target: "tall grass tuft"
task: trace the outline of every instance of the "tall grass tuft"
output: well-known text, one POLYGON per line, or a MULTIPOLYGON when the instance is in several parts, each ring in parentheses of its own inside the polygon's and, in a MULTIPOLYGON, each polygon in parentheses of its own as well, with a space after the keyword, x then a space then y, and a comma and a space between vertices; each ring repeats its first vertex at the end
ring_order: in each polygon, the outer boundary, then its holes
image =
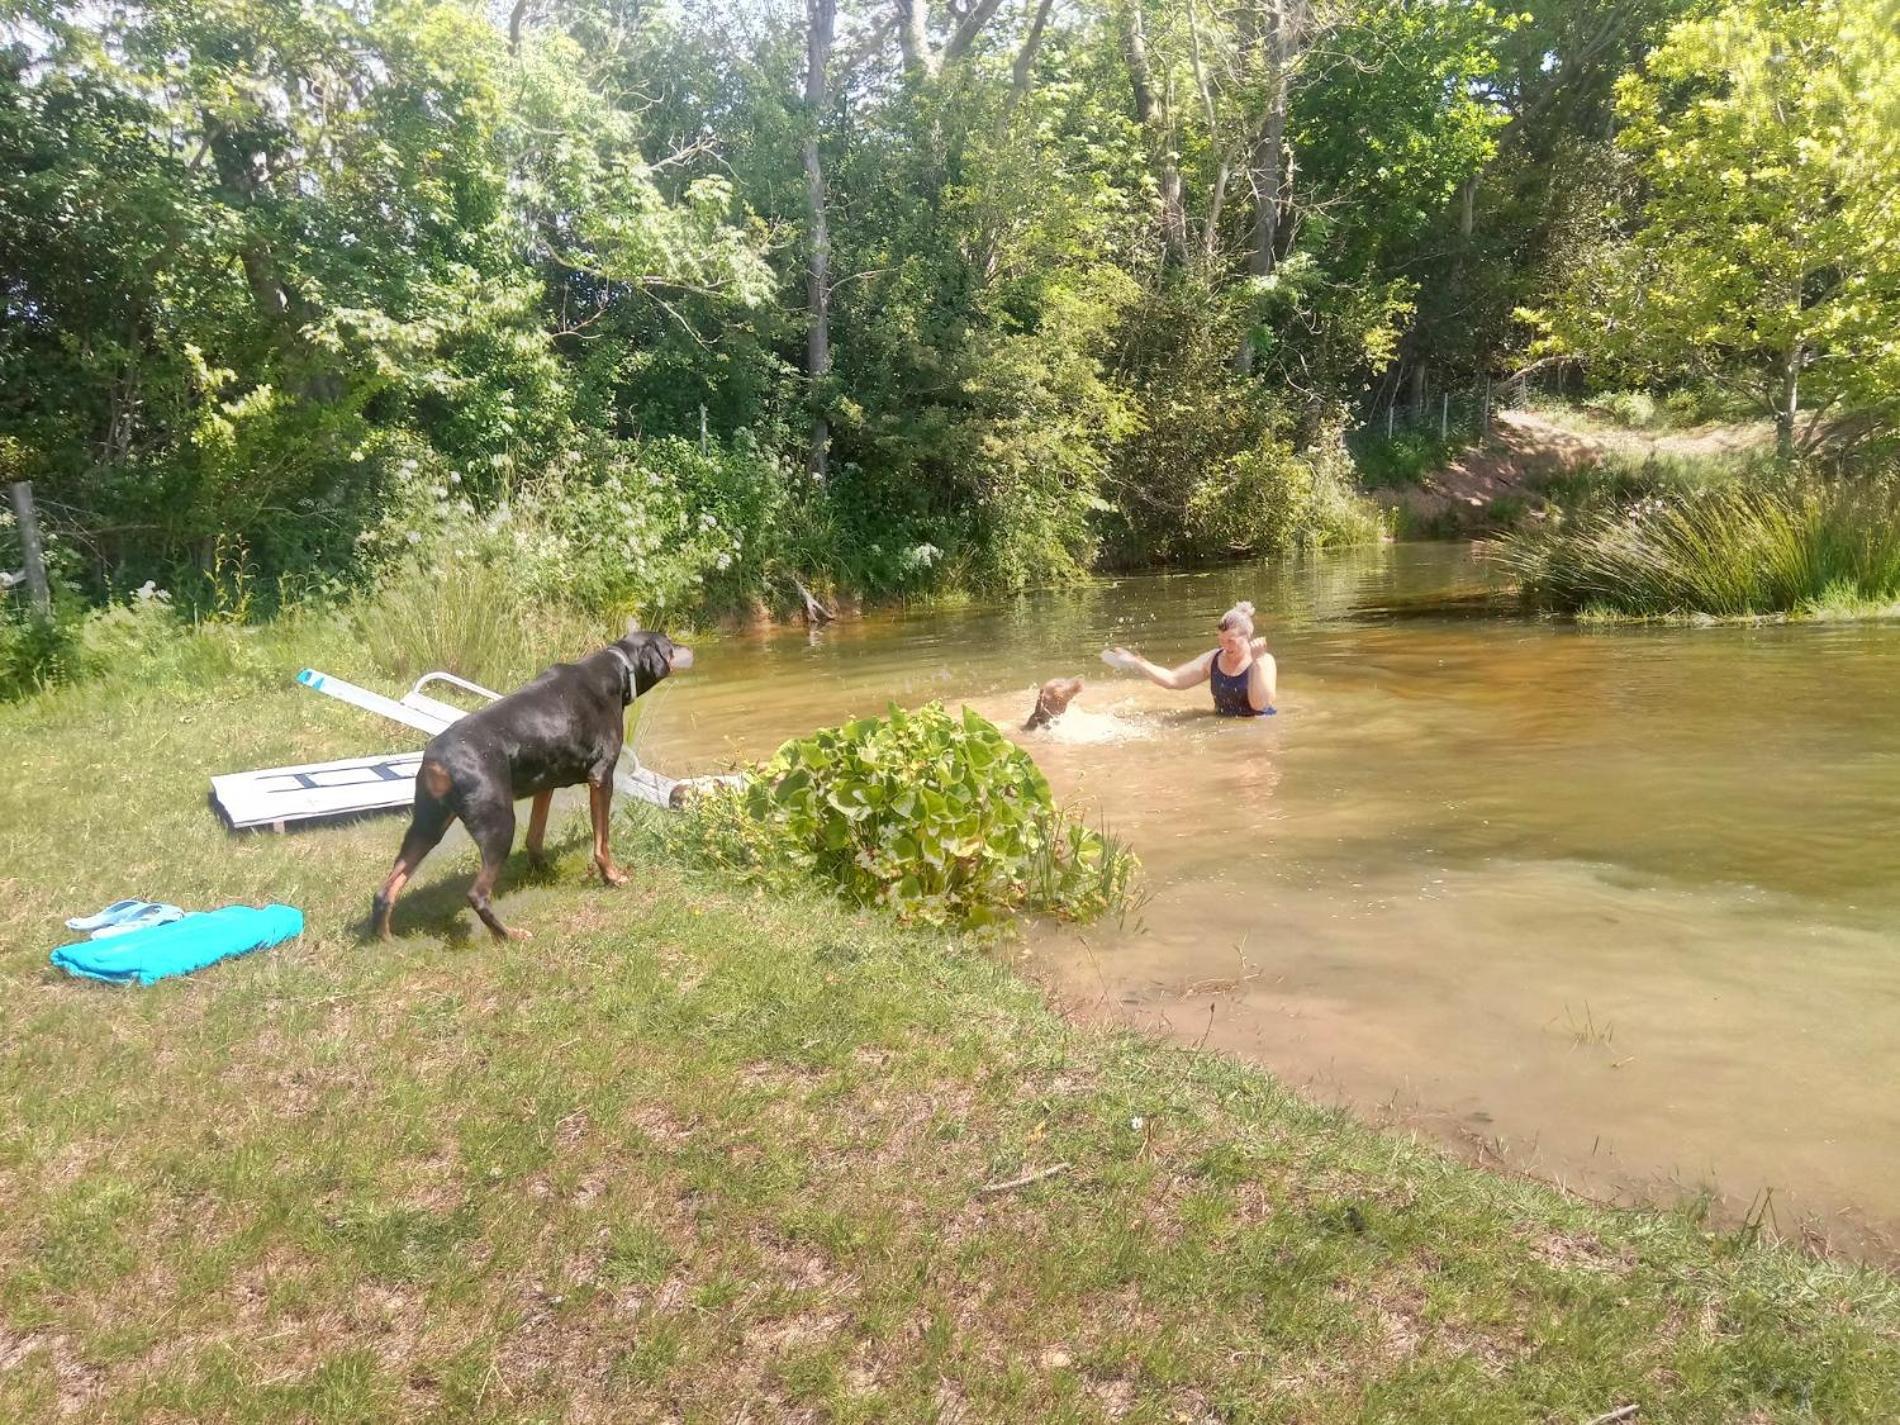
POLYGON ((438 565, 412 564, 392 573, 375 591, 350 609, 349 620, 371 662, 402 682, 433 669, 444 669, 499 689, 510 689, 549 664, 590 653, 623 630, 604 619, 525 595, 508 569, 496 563, 466 557, 438 565))
POLYGON ((1782 613, 1865 612, 1900 604, 1900 491, 1892 482, 1832 483, 1799 480, 1779 488, 1723 486, 1673 499, 1659 496, 1619 508, 1587 510, 1555 521, 1546 530, 1522 532, 1503 542, 1502 559, 1519 576, 1525 596, 1538 606, 1561 612, 1599 611, 1633 617, 1693 616, 1740 617, 1782 613))

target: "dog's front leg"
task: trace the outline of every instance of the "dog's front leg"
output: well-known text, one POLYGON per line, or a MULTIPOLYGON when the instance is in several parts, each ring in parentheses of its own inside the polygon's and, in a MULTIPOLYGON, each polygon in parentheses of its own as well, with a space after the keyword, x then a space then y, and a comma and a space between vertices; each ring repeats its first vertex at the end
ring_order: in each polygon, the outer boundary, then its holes
POLYGON ((610 773, 597 782, 590 782, 590 804, 594 837, 594 863, 605 883, 612 886, 624 885, 628 877, 614 866, 609 842, 610 812, 613 787, 610 773))

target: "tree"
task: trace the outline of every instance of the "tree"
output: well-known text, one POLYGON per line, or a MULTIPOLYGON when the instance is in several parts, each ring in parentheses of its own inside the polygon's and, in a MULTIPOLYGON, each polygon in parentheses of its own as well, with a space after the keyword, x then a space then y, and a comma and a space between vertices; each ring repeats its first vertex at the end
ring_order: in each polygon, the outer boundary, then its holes
POLYGON ((1619 147, 1634 162, 1642 201, 1630 232, 1611 231, 1556 305, 1527 314, 1545 328, 1543 351, 1575 353, 1655 379, 1701 376, 1742 390, 1774 419, 1783 457, 1811 448, 1825 436, 1824 417, 1838 408, 1884 424, 1900 416, 1900 133, 1893 99, 1900 90, 1900 33, 1889 22, 1887 0, 1736 0, 1711 15, 1679 23, 1645 65, 1618 86, 1619 147))
MULTIPOLYGON (((808 28, 808 53, 805 98, 807 131, 802 148, 808 188, 808 322, 807 373, 814 389, 813 402, 822 403, 821 386, 830 372, 830 249, 824 177, 820 151, 820 130, 826 106, 827 76, 835 22, 835 0, 807 0, 808 28)), ((821 403, 813 416, 808 467, 815 480, 822 482, 828 473, 829 425, 821 403)))

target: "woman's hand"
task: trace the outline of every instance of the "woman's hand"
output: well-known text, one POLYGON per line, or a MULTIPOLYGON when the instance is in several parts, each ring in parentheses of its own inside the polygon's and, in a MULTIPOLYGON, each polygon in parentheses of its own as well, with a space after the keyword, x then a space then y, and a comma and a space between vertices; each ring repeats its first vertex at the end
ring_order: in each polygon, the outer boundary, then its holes
POLYGON ((1249 648, 1251 655, 1257 658, 1265 654, 1267 650, 1267 642, 1264 637, 1257 636, 1250 640, 1249 648))

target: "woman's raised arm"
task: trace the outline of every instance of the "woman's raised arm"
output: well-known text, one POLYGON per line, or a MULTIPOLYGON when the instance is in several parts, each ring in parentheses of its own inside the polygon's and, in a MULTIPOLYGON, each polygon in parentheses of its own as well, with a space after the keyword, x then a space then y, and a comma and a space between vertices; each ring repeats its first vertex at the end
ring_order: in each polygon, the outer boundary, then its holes
POLYGON ((1124 648, 1117 647, 1113 651, 1125 666, 1139 671, 1160 686, 1176 690, 1186 689, 1207 680, 1213 652, 1205 653, 1173 669, 1166 669, 1124 648))

